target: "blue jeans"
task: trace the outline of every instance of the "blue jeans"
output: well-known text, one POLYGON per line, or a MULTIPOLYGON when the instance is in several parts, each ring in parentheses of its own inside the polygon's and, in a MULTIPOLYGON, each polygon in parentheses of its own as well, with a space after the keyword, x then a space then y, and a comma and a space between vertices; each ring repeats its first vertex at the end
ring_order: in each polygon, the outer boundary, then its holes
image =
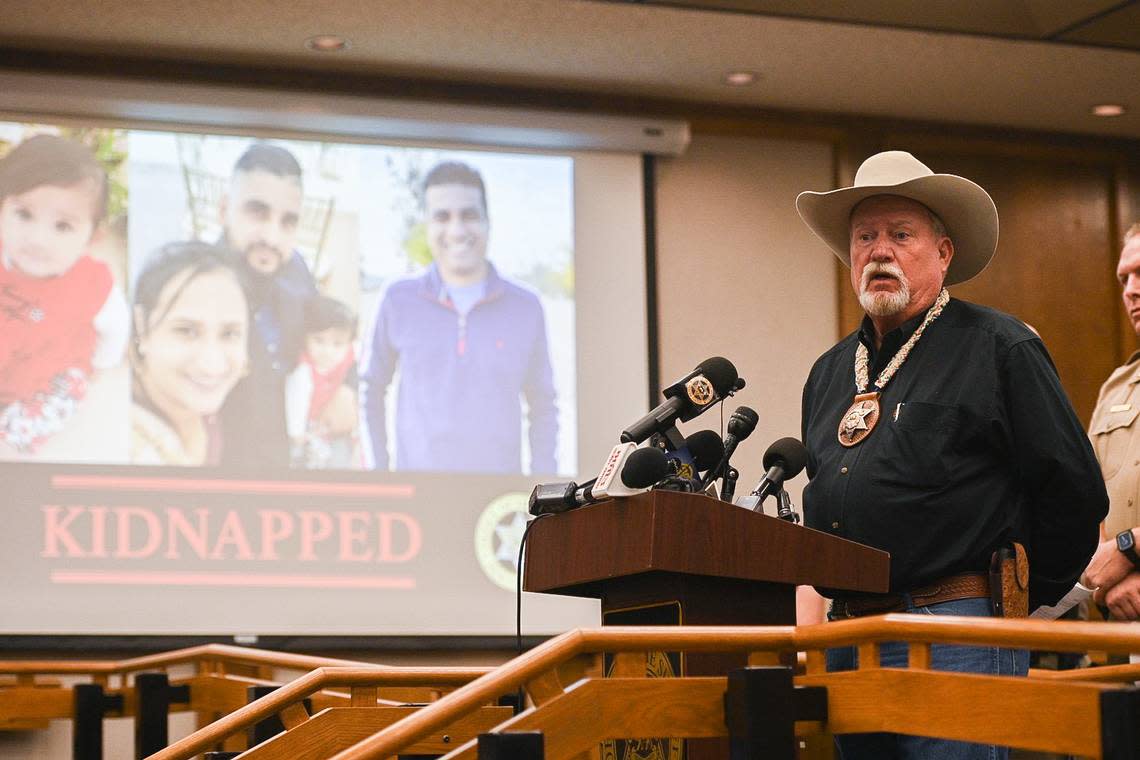
MULTIPOLYGON (((1007 760, 1009 748, 889 733, 841 734, 835 737, 839 759, 844 760, 926 760, 1007 760)), ((996 647, 971 647, 935 644, 931 646, 931 668, 937 670, 974 673, 990 675, 1026 675, 1028 670, 1028 651, 1000 649, 996 647)), ((990 600, 982 598, 959 600, 922 607, 914 607, 908 598, 907 612, 915 614, 990 617, 992 613, 990 600)), ((881 667, 907 667, 908 645, 903 642, 884 642, 880 648, 881 667)), ((857 663, 857 650, 853 647, 827 650, 827 671, 853 670, 857 663)))

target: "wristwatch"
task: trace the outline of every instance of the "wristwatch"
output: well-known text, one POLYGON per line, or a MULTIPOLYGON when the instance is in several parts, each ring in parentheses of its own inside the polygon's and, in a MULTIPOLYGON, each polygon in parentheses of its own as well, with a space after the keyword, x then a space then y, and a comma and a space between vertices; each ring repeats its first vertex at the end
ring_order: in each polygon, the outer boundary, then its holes
POLYGON ((1140 555, 1137 554, 1135 540, 1131 529, 1127 529, 1117 534, 1116 539, 1116 545, 1118 550, 1122 553, 1130 560, 1134 567, 1140 568, 1140 555))

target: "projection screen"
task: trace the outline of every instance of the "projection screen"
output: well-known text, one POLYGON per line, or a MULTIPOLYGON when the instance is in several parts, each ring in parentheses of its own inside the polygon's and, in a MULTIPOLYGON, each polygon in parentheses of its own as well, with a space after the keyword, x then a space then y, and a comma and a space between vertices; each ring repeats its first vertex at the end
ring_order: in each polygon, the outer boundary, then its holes
MULTIPOLYGON (((3 634, 497 635, 513 632, 517 553, 530 487, 535 483, 594 476, 622 427, 644 410, 647 375, 645 264, 640 156, 635 152, 499 147, 320 131, 337 120, 291 115, 288 132, 214 116, 201 119, 124 118, 111 87, 104 112, 36 114, 0 100, 0 363, 0 464, 7 527, 0 535, 0 564, 8 591, 0 622, 3 634)), ((599 622, 596 601, 526 596, 525 632, 542 635, 599 622)))

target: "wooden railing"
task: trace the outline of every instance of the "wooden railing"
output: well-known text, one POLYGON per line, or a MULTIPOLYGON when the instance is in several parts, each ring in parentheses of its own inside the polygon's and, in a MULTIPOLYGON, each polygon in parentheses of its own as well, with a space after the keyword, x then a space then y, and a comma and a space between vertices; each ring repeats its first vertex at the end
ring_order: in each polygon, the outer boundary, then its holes
MULTIPOLYGON (((367 684, 337 692, 336 686, 353 687, 351 678, 343 683, 333 682, 305 693, 314 709, 357 706, 397 708, 409 702, 430 702, 453 689, 489 672, 490 668, 400 668, 335 658, 281 653, 227 645, 211 644, 158 654, 119 660, 52 661, 36 660, 0 661, 0 730, 47 729, 49 720, 73 718, 75 706, 73 688, 51 677, 63 676, 104 686, 107 695, 122 695, 122 709, 108 711, 107 717, 135 716, 139 704, 131 683, 132 676, 189 666, 194 675, 171 679, 171 686, 189 685, 189 702, 171 704, 171 712, 198 712, 200 729, 208 729, 208 736, 220 735, 211 722, 234 714, 250 704, 247 694, 249 686, 270 686, 288 690, 276 671, 308 672, 301 677, 311 679, 313 673, 331 670, 353 674, 367 684)), ((245 748, 245 737, 235 731, 226 732, 217 745, 232 750, 245 748)), ((240 728, 257 723, 256 719, 240 728)))
MULTIPOLYGON (((591 679, 570 683, 567 673, 599 675, 601 654, 648 651, 749 652, 751 662, 774 662, 797 650, 807 651, 807 674, 796 678, 796 685, 827 687, 828 717, 826 726, 798 726, 799 731, 824 730, 834 733, 889 731, 1102 757, 1102 695, 1114 687, 1087 679, 990 677, 929 671, 931 644, 956 644, 1070 651, 1140 652, 1140 632, 1124 625, 891 615, 801 628, 613 628, 575 631, 562 635, 336 755, 332 760, 367 760, 391 757, 504 692, 526 685, 538 706, 496 728, 496 732, 537 728, 544 732, 547 758, 569 758, 588 751, 603 739, 624 736, 724 736, 724 678, 648 679, 591 679), (849 645, 859 648, 861 668, 847 673, 825 673, 824 650, 849 645), (878 667, 879 644, 899 640, 910 642, 910 664, 905 670, 878 667)), ((475 757, 474 741, 446 755, 447 760, 475 757)), ((163 760, 185 760, 185 755, 169 754, 163 760)))
POLYGON ((90 676, 95 682, 105 682, 113 676, 122 676, 137 672, 164 671, 171 667, 189 663, 246 666, 262 666, 304 671, 331 666, 370 666, 369 663, 342 659, 285 653, 221 644, 208 644, 156 654, 118 660, 0 660, 0 676, 11 675, 26 677, 40 675, 75 675, 90 676))
POLYGON ((1140 681, 1140 662, 1131 664, 1102 666, 1064 670, 1030 669, 1030 676, 1036 678, 1063 681, 1078 681, 1129 684, 1140 681))
POLYGON ((23 679, 39 674, 84 674, 105 678, 195 661, 204 670, 268 665, 289 669, 317 663, 318 667, 256 701, 243 706, 151 756, 150 760, 186 760, 220 745, 230 747, 245 729, 275 715, 287 731, 242 753, 243 760, 363 760, 407 754, 446 754, 447 760, 475 759, 478 733, 542 730, 548 759, 597 754, 598 742, 619 737, 724 737, 726 677, 646 678, 646 652, 745 653, 754 666, 793 663, 801 652, 803 665, 794 685, 826 689, 827 719, 796 722, 797 735, 886 731, 996 744, 1100 758, 1110 727, 1104 704, 1127 692, 1119 686, 1140 676, 1140 665, 1124 665, 1063 672, 1034 671, 1029 678, 996 677, 931 671, 931 645, 954 644, 1062 651, 1140 652, 1140 630, 1116 624, 889 615, 803 627, 659 627, 586 629, 568 632, 495 669, 394 668, 220 646, 205 647, 113 663, 0 662, 0 673, 23 679), (429 688, 440 698, 422 706, 387 704, 379 697, 383 688, 429 688), (825 649, 840 646, 858 647, 860 667, 852 672, 826 673, 825 649), (886 641, 907 641, 910 655, 907 668, 879 668, 878 649, 886 641), (524 687, 534 706, 514 717, 508 708, 494 706, 499 697, 524 687), (610 677, 601 678, 606 657, 610 677))
MULTIPOLYGON (((192 734, 173 743, 163 751, 150 755, 150 760, 168 760, 172 758, 189 758, 270 717, 278 716, 287 730, 296 729, 310 719, 302 703, 307 698, 326 689, 349 688, 351 708, 377 708, 376 694, 379 686, 429 686, 433 688, 461 686, 490 673, 487 668, 318 668, 250 704, 245 705, 192 734)), ((415 710, 402 706, 393 713, 386 713, 386 717, 404 717, 415 710)), ((303 752, 298 746, 283 757, 302 757, 303 752)), ((493 713, 501 720, 511 711, 493 713)))
MULTIPOLYGON (((325 747, 350 745, 353 732, 372 727, 365 735, 371 735, 375 730, 409 716, 420 708, 412 706, 377 707, 376 694, 379 686, 429 686, 436 688, 462 685, 489 674, 486 668, 391 668, 380 670, 373 668, 319 668, 241 708, 150 756, 150 760, 168 760, 173 757, 190 758, 223 742, 228 738, 272 716, 278 716, 289 734, 289 745, 253 748, 245 756, 261 758, 299 758, 315 756, 325 747), (315 720, 320 714, 314 715, 312 720, 302 703, 307 698, 324 690, 347 687, 350 691, 350 707, 352 714, 340 712, 332 720, 315 720), (362 717, 356 708, 366 708, 369 714, 362 717)), ((437 754, 447 750, 454 737, 467 738, 502 722, 512 713, 511 708, 490 708, 477 704, 455 725, 441 725, 436 737, 424 734, 409 754, 437 754)))
MULTIPOLYGON (((166 672, 179 666, 192 665, 200 684, 214 684, 227 695, 201 699, 202 706, 222 709, 201 709, 197 706, 175 706, 174 710, 197 710, 203 713, 224 711, 238 699, 238 704, 245 704, 245 688, 250 685, 272 685, 271 670, 278 669, 305 672, 324 666, 347 666, 370 667, 368 663, 347 660, 274 652, 220 644, 210 644, 163 653, 119 660, 16 660, 0 661, 0 730, 47 728, 49 720, 71 718, 73 710, 73 690, 54 677, 62 676, 103 686, 109 694, 129 694, 129 679, 134 674, 149 672, 166 672)), ((130 715, 134 706, 133 699, 124 699, 124 709, 115 715, 130 715)), ((195 679, 185 679, 177 683, 184 683, 195 679)))

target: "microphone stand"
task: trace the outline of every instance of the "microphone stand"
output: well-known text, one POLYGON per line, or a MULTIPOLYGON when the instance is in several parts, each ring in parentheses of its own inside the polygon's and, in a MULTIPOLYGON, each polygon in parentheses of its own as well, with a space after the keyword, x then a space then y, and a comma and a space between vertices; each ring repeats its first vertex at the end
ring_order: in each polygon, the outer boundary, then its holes
POLYGON ((799 515, 794 510, 792 502, 788 493, 781 487, 777 494, 778 505, 777 510, 777 518, 794 523, 799 523, 800 519, 799 515))
POLYGON ((720 496, 721 500, 732 504, 737 480, 739 476, 739 471, 733 467, 728 467, 724 474, 720 496))
MULTIPOLYGON (((702 490, 719 478, 722 478, 722 500, 731 502, 735 481, 739 474, 729 463, 731 456, 735 449, 735 444, 732 450, 726 450, 719 462, 712 468, 708 470, 699 483, 702 490), (727 489, 728 499, 723 495, 727 489), (730 473, 732 480, 730 484, 730 473)), ((733 388, 727 393, 725 398, 720 400, 723 421, 723 406, 725 401, 745 386, 744 378, 738 378, 733 388)), ((736 439, 737 444, 751 434, 754 424, 745 432, 741 438, 736 439)), ((735 435, 732 431, 732 421, 730 420, 730 436, 735 435)))
POLYGON ((649 439, 649 443, 667 452, 672 451, 676 451, 684 447, 686 440, 674 423, 663 431, 653 434, 649 439))

